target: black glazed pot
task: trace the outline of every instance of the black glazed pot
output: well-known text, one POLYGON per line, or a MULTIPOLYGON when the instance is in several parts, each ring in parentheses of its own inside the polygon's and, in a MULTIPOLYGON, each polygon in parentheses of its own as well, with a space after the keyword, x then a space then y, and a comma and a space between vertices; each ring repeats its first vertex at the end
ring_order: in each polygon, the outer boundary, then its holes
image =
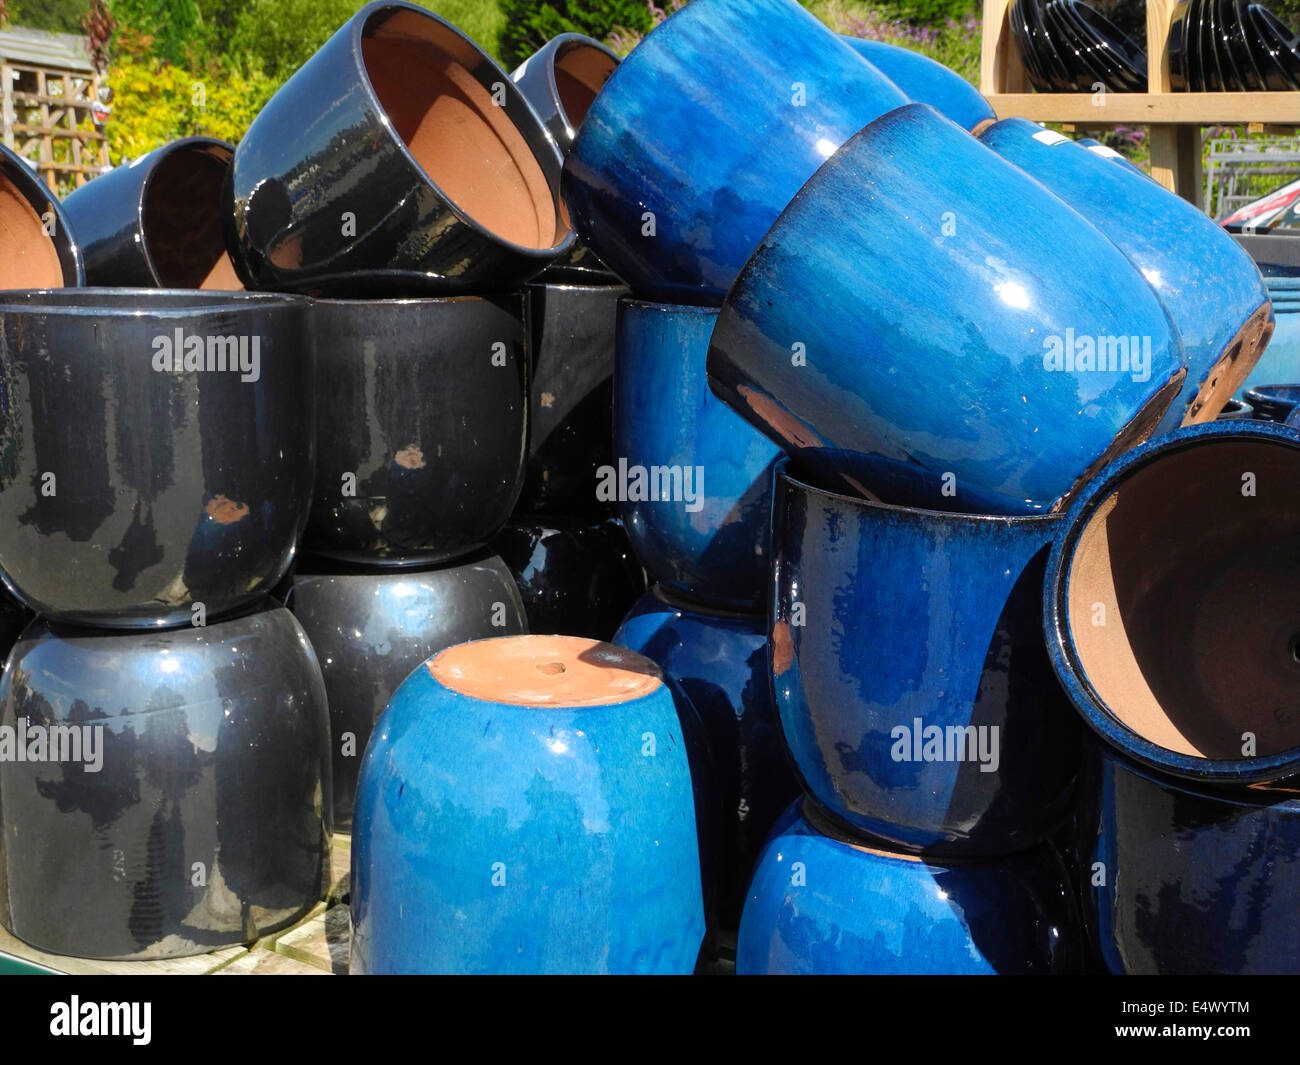
POLYGON ((237 147, 227 188, 231 242, 238 271, 250 287, 347 295, 511 290, 569 251, 576 240, 559 200, 561 153, 508 76, 477 46, 451 24, 414 4, 381 0, 360 10, 276 93, 254 121, 237 147))
POLYGON ((80 286, 85 282, 82 255, 64 209, 56 198, 23 159, 0 144, 0 289, 36 289, 80 286))
POLYGON ((0 922, 20 939, 44 951, 94 958, 138 959, 186 956, 249 941, 299 919, 322 896, 328 877, 331 804, 328 717, 321 671, 305 635, 288 610, 276 607, 207 625, 159 632, 107 633, 34 622, 18 641, 0 685, 0 729, 44 761, 0 759, 0 922))
POLYGON ((555 37, 520 65, 511 75, 512 80, 562 151, 567 153, 592 102, 620 62, 620 56, 599 42, 580 33, 563 33, 555 37))
POLYGON ((396 689, 417 666, 447 647, 470 640, 528 633, 523 604, 511 573, 498 557, 488 555, 477 561, 431 569, 360 573, 298 572, 293 579, 287 603, 307 633, 321 663, 330 711, 335 828, 343 831, 351 826, 360 762, 374 726, 396 689))
POLYGON ((84 249, 87 283, 96 286, 225 290, 243 289, 226 248, 222 220, 223 204, 222 189, 234 151, 234 145, 207 136, 179 139, 100 176, 70 194, 63 205, 84 249))
POLYGON ((645 574, 636 558, 620 521, 612 518, 590 524, 578 519, 515 516, 494 540, 490 548, 499 555, 514 575, 527 613, 530 632, 576 636, 608 641, 646 587, 645 574))
POLYGON ((305 302, 291 297, 146 290, 82 289, 0 293, 0 575, 22 602, 40 614, 72 622, 115 628, 179 625, 232 612, 262 597, 289 567, 307 517, 314 461, 313 363, 302 332, 305 302))
POLYGON ((612 397, 617 303, 628 290, 610 285, 530 284, 532 347, 529 407, 529 456, 524 488, 516 509, 523 513, 602 517, 612 514, 613 507, 596 499, 597 470, 612 462, 612 397))
POLYGON ((317 469, 310 517, 303 543, 305 551, 352 562, 400 565, 432 564, 468 555, 491 539, 510 516, 523 481, 527 426, 527 297, 521 292, 497 297, 315 302, 310 311, 311 332, 318 369, 317 469))
POLYGON ((0 585, 0 668, 3 668, 4 661, 22 631, 33 617, 18 601, 13 598, 0 585))

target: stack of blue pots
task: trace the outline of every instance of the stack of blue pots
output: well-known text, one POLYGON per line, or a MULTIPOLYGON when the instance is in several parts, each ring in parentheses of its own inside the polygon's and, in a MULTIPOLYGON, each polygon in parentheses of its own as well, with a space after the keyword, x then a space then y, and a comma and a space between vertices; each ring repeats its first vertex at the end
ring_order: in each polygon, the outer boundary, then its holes
POLYGON ((1253 415, 1263 420, 1285 422, 1290 412, 1300 404, 1300 267, 1262 262, 1260 269, 1266 281, 1276 317, 1276 329, 1270 344, 1242 386, 1243 400, 1252 406, 1253 415))

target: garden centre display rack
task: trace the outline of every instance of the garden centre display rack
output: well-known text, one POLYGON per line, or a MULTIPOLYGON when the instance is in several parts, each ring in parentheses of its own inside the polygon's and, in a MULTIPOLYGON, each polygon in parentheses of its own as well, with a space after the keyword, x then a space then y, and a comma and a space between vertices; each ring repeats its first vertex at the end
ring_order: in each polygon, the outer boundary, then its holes
POLYGON ((1201 200, 1201 127, 1217 125, 1244 125, 1256 133, 1268 127, 1300 127, 1300 92, 1172 92, 1170 86, 1167 40, 1176 0, 1147 0, 1149 85, 1147 93, 1033 93, 1007 20, 1012 0, 984 0, 980 88, 1000 118, 1019 116, 1037 121, 1057 123, 1081 131, 1124 125, 1148 126, 1152 178, 1195 204, 1201 200))

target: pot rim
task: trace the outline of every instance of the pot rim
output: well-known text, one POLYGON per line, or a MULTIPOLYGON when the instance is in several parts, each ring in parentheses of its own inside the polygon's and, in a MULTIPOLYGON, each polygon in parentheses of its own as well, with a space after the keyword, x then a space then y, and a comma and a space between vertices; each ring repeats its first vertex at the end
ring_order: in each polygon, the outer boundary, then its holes
POLYGON ((652 311, 667 314, 690 315, 698 314, 702 316, 716 318, 721 310, 721 306, 710 306, 669 302, 661 300, 645 299, 629 295, 619 299, 619 305, 634 309, 652 311))
POLYGON ((556 64, 561 54, 578 47, 598 52, 615 61, 615 70, 621 64, 622 58, 605 44, 587 35, 576 32, 565 32, 555 36, 532 56, 526 59, 521 66, 527 66, 540 57, 545 65, 546 84, 557 112, 572 133, 574 140, 582 123, 575 124, 564 108, 555 75, 556 64))
POLYGON ((451 294, 443 296, 411 296, 370 298, 366 297, 349 298, 336 296, 330 297, 297 297, 307 300, 313 305, 321 305, 340 308, 347 307, 367 308, 440 305, 456 303, 490 303, 496 299, 515 298, 521 296, 522 290, 516 289, 497 294, 486 295, 474 294, 451 294))
POLYGON ((1170 455, 1220 440, 1265 441, 1300 452, 1300 437, 1281 423, 1235 420, 1182 427, 1132 448, 1098 473, 1082 491, 1065 514, 1061 533, 1055 538, 1045 571, 1043 603, 1044 636, 1052 666, 1071 703, 1094 733, 1114 749, 1145 768, 1192 782, 1238 784, 1271 782, 1300 772, 1300 744, 1272 754, 1238 759, 1213 759, 1181 754, 1147 740, 1111 714, 1093 686, 1070 642, 1066 604, 1069 570, 1080 535, 1099 507, 1127 480, 1148 465, 1148 457, 1170 455))
MULTIPOLYGON (((16 151, 0 143, 0 179, 10 184, 39 216, 46 210, 53 211, 58 225, 66 240, 66 249, 71 261, 72 277, 68 278, 63 256, 59 255, 61 269, 65 288, 81 288, 85 279, 83 250, 72 227, 68 223, 63 206, 58 197, 16 151), (41 202, 36 201, 39 194, 41 202)), ((57 253, 60 249, 57 241, 51 238, 57 253)))
POLYGON ((203 316, 224 311, 248 311, 250 303, 268 307, 306 308, 311 301, 306 297, 293 294, 259 291, 146 288, 121 288, 98 286, 52 289, 16 289, 0 291, 0 314, 21 314, 53 316, 85 316, 143 319, 160 315, 179 318, 203 316), (171 306, 165 304, 166 299, 184 301, 171 306), (98 305, 93 302, 96 298, 108 301, 98 305), (15 296, 26 297, 21 301, 14 301, 15 296))

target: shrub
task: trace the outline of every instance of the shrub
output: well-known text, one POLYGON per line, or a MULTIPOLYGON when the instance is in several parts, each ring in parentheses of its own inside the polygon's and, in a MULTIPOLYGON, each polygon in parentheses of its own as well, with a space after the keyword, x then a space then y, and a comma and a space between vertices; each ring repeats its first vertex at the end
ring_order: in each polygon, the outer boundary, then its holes
POLYGON ((511 69, 559 33, 574 32, 602 40, 619 30, 642 34, 650 28, 653 20, 647 0, 543 0, 502 0, 502 8, 505 25, 500 38, 501 55, 506 69, 511 69))

